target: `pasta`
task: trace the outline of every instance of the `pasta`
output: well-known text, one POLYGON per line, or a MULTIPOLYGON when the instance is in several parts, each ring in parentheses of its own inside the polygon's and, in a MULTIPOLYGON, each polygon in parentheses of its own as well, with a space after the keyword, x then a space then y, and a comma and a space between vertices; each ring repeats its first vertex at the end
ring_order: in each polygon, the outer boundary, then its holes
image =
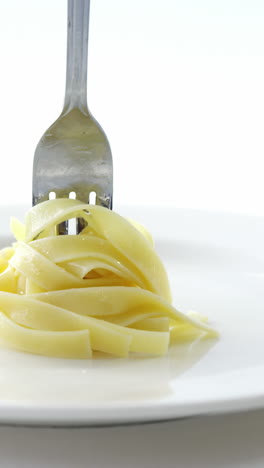
POLYGON ((11 229, 16 239, 15 244, 0 251, 0 339, 3 343, 20 351, 64 358, 90 358, 95 350, 124 358, 133 352, 163 355, 167 353, 170 342, 192 339, 200 333, 213 337, 217 333, 201 318, 181 313, 173 307, 169 283, 165 269, 154 249, 152 238, 144 227, 100 206, 87 205, 73 199, 55 199, 37 205, 27 213, 24 224, 13 218, 11 222, 11 229), (57 225, 72 218, 83 219, 85 226, 80 235, 57 236, 57 225))

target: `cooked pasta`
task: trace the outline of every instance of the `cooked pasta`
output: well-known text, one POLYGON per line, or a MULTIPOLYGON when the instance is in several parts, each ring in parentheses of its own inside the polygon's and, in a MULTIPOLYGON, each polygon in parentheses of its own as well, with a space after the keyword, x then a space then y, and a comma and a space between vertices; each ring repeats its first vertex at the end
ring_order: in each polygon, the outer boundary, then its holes
POLYGON ((0 251, 0 340, 7 345, 21 351, 64 358, 90 358, 95 350, 126 358, 131 353, 147 353, 155 355, 167 354, 169 343, 191 339, 199 333, 214 337, 216 333, 203 319, 182 313, 172 306, 170 287, 165 269, 154 248, 150 234, 140 225, 100 206, 88 205, 72 199, 55 199, 37 205, 27 213, 24 224, 15 219, 11 219, 11 229, 17 241, 13 245, 0 251), (85 226, 79 235, 57 235, 57 225, 73 218, 82 218, 85 226))

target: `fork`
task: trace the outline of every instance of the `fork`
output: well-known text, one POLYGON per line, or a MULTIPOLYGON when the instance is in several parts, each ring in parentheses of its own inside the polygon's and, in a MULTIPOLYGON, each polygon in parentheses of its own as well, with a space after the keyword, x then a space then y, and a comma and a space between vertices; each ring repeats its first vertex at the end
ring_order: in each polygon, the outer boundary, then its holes
MULTIPOLYGON (((88 110, 87 99, 87 59, 90 0, 68 0, 67 54, 66 87, 64 106, 61 115, 49 128, 44 134, 36 147, 33 166, 33 205, 37 204, 52 198, 75 198, 85 203, 90 203, 95 196, 94 202, 98 205, 111 209, 112 205, 113 179, 113 171, 111 149, 107 138, 101 127, 88 110)), ((59 227, 59 234, 67 234, 67 221, 59 227)), ((77 230, 81 230, 83 226, 79 223, 77 230)))

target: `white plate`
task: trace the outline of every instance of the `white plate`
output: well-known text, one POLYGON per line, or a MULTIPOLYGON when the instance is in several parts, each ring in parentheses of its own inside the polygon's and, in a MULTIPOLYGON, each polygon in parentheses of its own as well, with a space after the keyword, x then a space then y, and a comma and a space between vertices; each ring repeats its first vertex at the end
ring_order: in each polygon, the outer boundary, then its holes
MULTIPOLYGON (((157 248, 167 267, 172 286, 175 305, 185 311, 190 309, 208 315, 210 321, 221 333, 220 341, 210 340, 171 348, 168 356, 163 358, 152 358, 132 357, 128 359, 109 358, 81 361, 52 359, 0 349, 0 423, 48 425, 98 425, 152 421, 185 417, 194 415, 243 410, 264 406, 264 219, 244 216, 153 208, 128 208, 119 211, 143 222, 154 234, 157 248)), ((24 209, 17 207, 1 207, 0 211, 2 236, 1 244, 5 243, 9 214, 22 215, 24 209)))

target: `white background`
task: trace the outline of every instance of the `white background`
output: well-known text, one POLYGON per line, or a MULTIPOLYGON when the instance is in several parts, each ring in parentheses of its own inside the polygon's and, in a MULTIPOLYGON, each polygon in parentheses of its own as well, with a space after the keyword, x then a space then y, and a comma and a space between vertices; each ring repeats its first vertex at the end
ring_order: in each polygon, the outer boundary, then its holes
MULTIPOLYGON (((264 191, 263 182, 264 150, 264 3, 260 0, 140 0, 92 0, 91 7, 89 49, 89 69, 88 98, 90 109, 107 133, 113 152, 115 176, 115 204, 172 204, 183 207, 264 214, 264 191)), ((0 52, 1 62, 0 85, 1 166, 0 203, 30 202, 32 163, 35 146, 45 130, 58 116, 62 108, 65 82, 67 0, 15 0, 11 2, 0 0, 0 52)))
MULTIPOLYGON (((91 7, 88 96, 90 109, 106 131, 112 147, 115 173, 115 204, 173 204, 180 207, 264 214, 264 188, 263 183, 264 149, 264 2, 259 0, 93 0, 91 7)), ((66 466, 106 468, 116 467, 149 466, 219 468, 226 466, 241 468, 263 467, 263 412, 173 422, 165 424, 127 428, 71 430, 0 428, 1 467, 66 466)), ((0 0, 0 123, 1 133, 0 162, 1 166, 0 203, 30 203, 32 165, 34 150, 42 134, 57 117, 62 109, 65 79, 66 41, 66 0, 0 0)))
POLYGON ((264 411, 204 418, 194 418, 158 424, 110 428, 70 429, 55 429, 0 427, 1 468, 144 468, 263 468, 264 462, 263 436, 264 424, 264 411))

